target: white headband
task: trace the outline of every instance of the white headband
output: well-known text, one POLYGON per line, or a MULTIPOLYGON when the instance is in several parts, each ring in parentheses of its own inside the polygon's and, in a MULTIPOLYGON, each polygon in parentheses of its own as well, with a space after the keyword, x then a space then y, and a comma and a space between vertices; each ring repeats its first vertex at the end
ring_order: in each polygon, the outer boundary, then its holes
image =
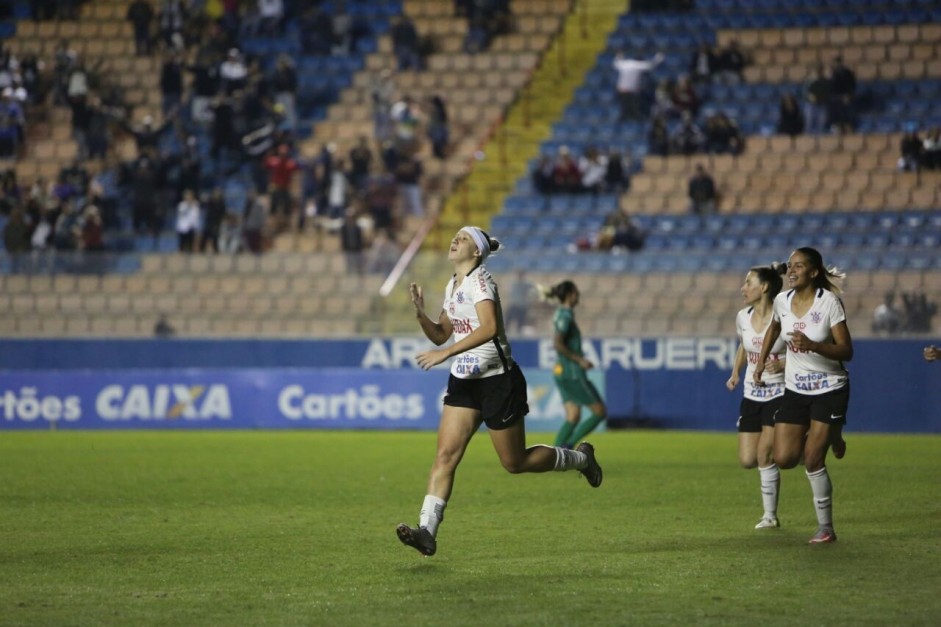
POLYGON ((490 246, 485 235, 479 228, 472 226, 465 226, 460 230, 467 232, 474 241, 481 254, 481 263, 490 255, 490 246))

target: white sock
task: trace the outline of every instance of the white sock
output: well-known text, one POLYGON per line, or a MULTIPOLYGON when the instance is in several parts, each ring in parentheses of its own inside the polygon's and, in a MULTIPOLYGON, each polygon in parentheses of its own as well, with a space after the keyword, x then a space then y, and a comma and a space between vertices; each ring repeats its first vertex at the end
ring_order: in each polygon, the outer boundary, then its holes
POLYGON ((447 502, 430 494, 425 496, 419 518, 419 527, 426 527, 433 537, 436 537, 437 529, 439 524, 443 519, 444 510, 447 502))
POLYGON ((780 475, 779 468, 773 462, 770 466, 764 467, 759 467, 762 498, 765 518, 776 519, 776 514, 778 501, 780 481, 780 475))
POLYGON ((832 485, 826 467, 823 467, 817 471, 813 472, 805 471, 810 482, 814 499, 815 509, 818 521, 818 525, 822 527, 832 527, 832 485))
POLYGON ((560 447, 547 447, 554 448, 556 455, 556 460, 554 468, 555 471, 565 471, 575 469, 582 469, 587 466, 588 458, 584 453, 571 449, 560 447))

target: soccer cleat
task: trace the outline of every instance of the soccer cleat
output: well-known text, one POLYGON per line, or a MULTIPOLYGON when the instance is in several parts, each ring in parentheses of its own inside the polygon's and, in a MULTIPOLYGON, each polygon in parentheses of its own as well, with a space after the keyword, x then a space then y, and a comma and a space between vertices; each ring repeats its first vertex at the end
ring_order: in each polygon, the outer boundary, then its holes
POLYGON ((755 529, 759 529, 780 528, 780 523, 776 517, 768 518, 770 517, 764 517, 755 525, 755 529))
POLYGON ((404 523, 400 523, 396 529, 397 536, 402 543, 415 549, 425 556, 431 556, 435 554, 436 550, 436 540, 425 527, 413 528, 404 523))
POLYGON ((586 455, 588 459, 586 467, 578 471, 588 480, 589 485, 596 488, 600 486, 602 482, 603 476, 602 470, 596 459, 593 446, 587 442, 582 442, 577 446, 575 450, 586 455))
POLYGON ((809 540, 808 544, 813 544, 832 543, 837 541, 837 537, 833 528, 831 527, 819 527, 815 535, 809 540))
POLYGON ((839 440, 832 443, 832 450, 837 460, 838 459, 842 459, 846 452, 846 441, 841 437, 839 440))

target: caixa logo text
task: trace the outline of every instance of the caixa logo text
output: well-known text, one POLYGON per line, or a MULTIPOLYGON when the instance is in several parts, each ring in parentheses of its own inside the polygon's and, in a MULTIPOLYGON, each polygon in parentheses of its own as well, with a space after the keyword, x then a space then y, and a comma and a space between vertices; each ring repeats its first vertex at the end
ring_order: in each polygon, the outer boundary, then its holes
POLYGON ((0 398, 0 415, 7 421, 19 421, 30 422, 37 420, 44 420, 52 422, 60 420, 75 421, 81 418, 81 402, 79 397, 73 395, 62 397, 53 395, 41 396, 36 387, 23 387, 17 392, 10 390, 5 390, 0 398))
POLYGON ((155 385, 109 385, 99 392, 96 401, 96 411, 103 420, 194 420, 231 419, 232 414, 230 397, 228 387, 222 384, 200 385, 167 384, 155 385))

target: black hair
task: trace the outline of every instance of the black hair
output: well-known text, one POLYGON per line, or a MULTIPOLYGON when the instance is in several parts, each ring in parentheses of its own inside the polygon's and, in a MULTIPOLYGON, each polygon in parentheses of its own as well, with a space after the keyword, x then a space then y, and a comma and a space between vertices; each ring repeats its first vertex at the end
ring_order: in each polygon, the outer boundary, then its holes
POLYGON ((812 247, 800 247, 794 251, 800 253, 807 259, 810 268, 818 270, 817 276, 813 280, 813 284, 815 288, 819 288, 826 289, 839 295, 842 290, 836 282, 844 279, 846 275, 844 272, 835 267, 825 267, 821 253, 812 247))
POLYGON ((543 294, 546 299, 553 299, 563 303, 568 297, 568 296, 578 290, 574 282, 570 280, 565 280, 555 285, 547 288, 543 288, 543 294))
POLYGON ((786 264, 778 262, 773 262, 769 265, 763 266, 755 266, 750 268, 750 272, 754 273, 758 279, 760 283, 768 285, 768 298, 773 301, 783 287, 783 276, 786 272, 786 264))

